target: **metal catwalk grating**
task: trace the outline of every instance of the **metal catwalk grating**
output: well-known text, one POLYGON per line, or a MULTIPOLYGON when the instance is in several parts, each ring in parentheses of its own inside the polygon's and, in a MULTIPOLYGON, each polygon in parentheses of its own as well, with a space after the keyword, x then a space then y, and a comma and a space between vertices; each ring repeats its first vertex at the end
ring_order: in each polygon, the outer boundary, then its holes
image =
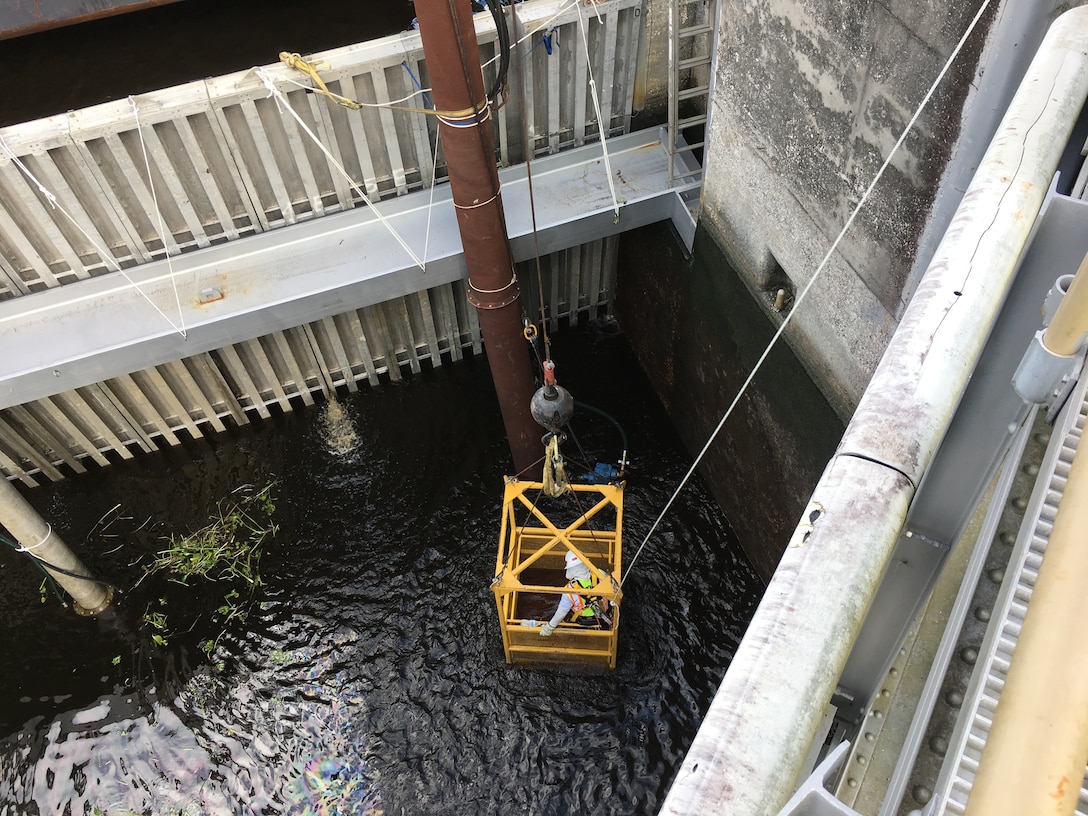
MULTIPOLYGON (((1088 416, 1088 404, 1085 393, 1088 378, 1083 376, 1055 425, 1037 483, 1025 512, 1024 519, 978 657, 947 752, 948 756, 926 815, 964 814, 967 802, 1029 604, 1070 468, 1088 416)), ((1088 816, 1088 775, 1086 771, 1076 813, 1088 816)))

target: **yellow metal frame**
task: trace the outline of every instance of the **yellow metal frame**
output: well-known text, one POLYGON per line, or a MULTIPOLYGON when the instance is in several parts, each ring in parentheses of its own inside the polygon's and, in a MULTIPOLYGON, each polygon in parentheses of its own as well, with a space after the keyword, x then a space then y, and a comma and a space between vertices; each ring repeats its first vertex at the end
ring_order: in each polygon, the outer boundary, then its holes
POLYGON ((562 528, 553 523, 527 494, 539 495, 543 485, 539 482, 525 482, 508 477, 505 488, 495 577, 491 585, 495 597, 507 663, 571 663, 615 668, 620 618, 622 551, 623 484, 570 485, 579 507, 595 499, 572 523, 562 528), (557 603, 563 593, 608 599, 613 623, 609 631, 591 629, 563 622, 549 638, 541 638, 539 628, 526 626, 518 613, 519 596, 525 593, 555 595, 557 603), (572 550, 589 568, 597 583, 592 589, 577 592, 567 587, 565 577, 560 585, 526 584, 521 580, 525 570, 531 567, 556 570, 562 577, 566 550, 572 550), (591 529, 587 524, 593 519, 599 520, 612 510, 616 513, 614 527, 609 529, 591 529), (527 508, 530 516, 524 524, 518 525, 515 510, 527 508))

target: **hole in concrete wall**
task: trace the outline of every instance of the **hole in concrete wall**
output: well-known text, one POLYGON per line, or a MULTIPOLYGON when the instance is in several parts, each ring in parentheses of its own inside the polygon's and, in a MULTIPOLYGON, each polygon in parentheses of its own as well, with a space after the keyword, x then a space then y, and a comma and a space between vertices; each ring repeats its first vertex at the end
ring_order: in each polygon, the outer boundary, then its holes
POLYGON ((796 290, 793 282, 776 258, 771 253, 769 267, 763 283, 763 289, 773 310, 784 315, 793 305, 796 290))

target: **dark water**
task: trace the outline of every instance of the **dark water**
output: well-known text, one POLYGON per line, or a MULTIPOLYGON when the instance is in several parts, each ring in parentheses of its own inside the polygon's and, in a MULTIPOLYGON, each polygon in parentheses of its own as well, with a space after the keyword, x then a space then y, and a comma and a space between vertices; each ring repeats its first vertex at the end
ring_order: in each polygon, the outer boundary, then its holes
MULTIPOLYGON (((351 454, 330 453, 320 410, 301 411, 204 443, 147 456, 27 494, 96 573, 124 590, 110 620, 83 620, 38 593, 40 576, 27 561, 1 546, 0 814, 122 813, 655 814, 758 600, 759 584, 703 484, 689 484, 640 557, 626 584, 618 668, 602 676, 506 666, 491 592, 502 490, 509 454, 485 363, 476 359, 413 376, 410 382, 341 397, 361 442, 351 454), (225 626, 216 611, 232 585, 196 580, 187 587, 155 577, 133 587, 163 536, 200 527, 215 502, 241 484, 274 481, 279 530, 259 565, 264 583, 225 626), (166 616, 159 630, 139 620, 149 611, 166 616), (198 644, 218 638, 209 655, 198 644)), ((626 428, 632 462, 625 502, 625 562, 630 558, 689 464, 623 339, 569 329, 553 343, 560 379, 579 400, 611 413, 626 428)), ((590 457, 614 462, 620 451, 615 428, 591 415, 573 422, 579 442, 590 457)))
POLYGON ((390 35, 408 29, 415 14, 411 0, 368 0, 348 3, 341 0, 228 0, 182 0, 174 3, 0 42, 0 64, 4 65, 5 91, 0 108, 0 126, 23 122, 192 81, 277 62, 280 51, 311 53, 390 35))

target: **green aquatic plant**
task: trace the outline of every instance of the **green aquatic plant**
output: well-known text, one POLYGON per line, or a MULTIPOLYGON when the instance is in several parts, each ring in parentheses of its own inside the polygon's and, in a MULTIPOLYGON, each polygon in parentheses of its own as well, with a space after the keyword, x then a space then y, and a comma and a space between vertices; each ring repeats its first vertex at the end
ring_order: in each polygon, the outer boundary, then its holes
POLYGON ((252 587, 260 584, 259 565, 263 544, 279 530, 272 518, 275 508, 272 496, 273 482, 260 489, 244 484, 219 502, 207 525, 188 535, 171 535, 169 546, 159 551, 156 558, 145 570, 145 574, 167 572, 173 581, 186 584, 194 577, 216 580, 242 581, 252 587))
MULTIPOLYGON (((230 621, 236 618, 244 618, 253 594, 260 584, 259 564, 264 545, 279 529, 272 519, 275 509, 272 491, 276 482, 271 482, 260 488, 243 484, 218 502, 206 525, 187 535, 174 534, 168 540, 168 545, 158 551, 151 563, 146 565, 137 585, 150 575, 162 573, 172 582, 190 587, 197 580, 227 583, 230 587, 210 616, 219 628, 219 634, 200 641, 199 648, 210 657, 230 621)), ((140 623, 150 631, 150 638, 157 646, 165 646, 170 636, 178 633, 168 628, 165 610, 166 598, 159 598, 159 611, 152 612, 149 606, 140 623)))
MULTIPOLYGON (((167 621, 165 613, 159 612, 151 612, 149 607, 142 618, 141 623, 155 630, 151 635, 152 641, 161 646, 167 645, 167 621)), ((160 598, 160 604, 165 603, 160 598)))

